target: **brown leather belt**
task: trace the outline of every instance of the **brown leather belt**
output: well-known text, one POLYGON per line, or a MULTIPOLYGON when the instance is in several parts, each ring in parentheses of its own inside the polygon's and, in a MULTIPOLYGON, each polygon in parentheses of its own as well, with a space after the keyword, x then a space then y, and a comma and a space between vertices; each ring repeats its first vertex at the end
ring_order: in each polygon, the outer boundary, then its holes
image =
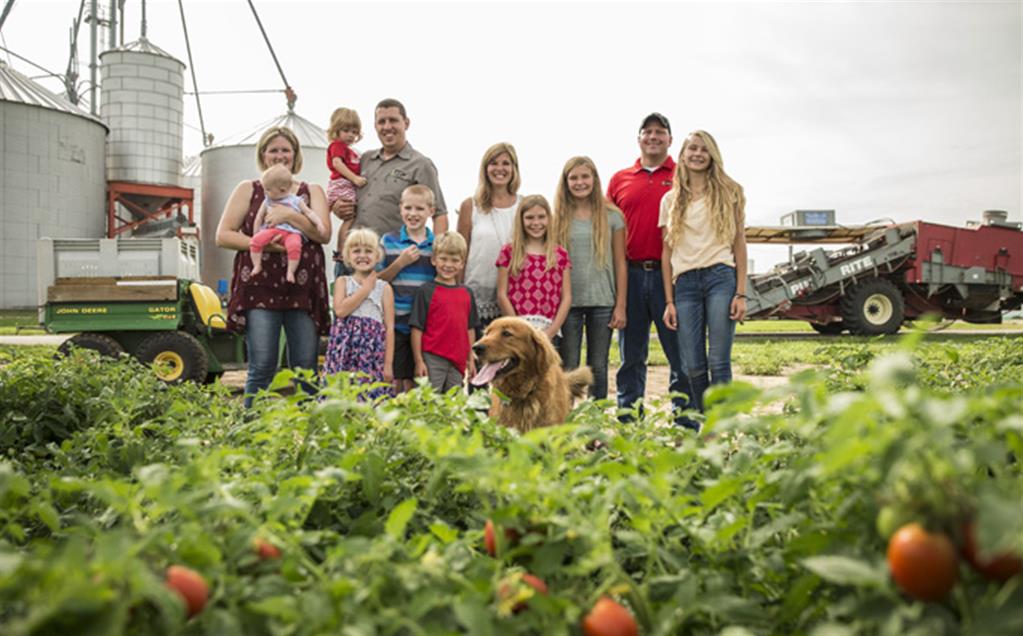
POLYGON ((630 260, 627 261, 630 267, 634 267, 642 269, 646 271, 653 271, 661 269, 661 260, 630 260))

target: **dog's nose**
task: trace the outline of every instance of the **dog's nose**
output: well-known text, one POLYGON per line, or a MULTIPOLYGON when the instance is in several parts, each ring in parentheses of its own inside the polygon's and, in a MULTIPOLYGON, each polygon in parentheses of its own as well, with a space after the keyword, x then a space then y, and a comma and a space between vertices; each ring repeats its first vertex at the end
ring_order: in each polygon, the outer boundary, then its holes
POLYGON ((476 343, 478 344, 473 345, 472 349, 474 353, 478 356, 482 356, 486 350, 486 346, 480 343, 476 343))

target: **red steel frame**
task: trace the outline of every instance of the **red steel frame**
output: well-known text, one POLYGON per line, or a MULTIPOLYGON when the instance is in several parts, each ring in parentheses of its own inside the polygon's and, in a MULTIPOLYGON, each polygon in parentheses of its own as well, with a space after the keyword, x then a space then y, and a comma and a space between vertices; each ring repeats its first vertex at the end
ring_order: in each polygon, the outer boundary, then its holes
POLYGON ((117 181, 109 181, 107 191, 107 238, 114 238, 123 233, 133 230, 143 224, 177 215, 183 208, 187 208, 188 223, 194 227, 193 208, 194 191, 190 188, 117 181), (157 210, 150 212, 133 200, 132 195, 149 196, 167 198, 166 202, 157 210), (117 203, 143 217, 136 220, 124 219, 117 215, 117 203))

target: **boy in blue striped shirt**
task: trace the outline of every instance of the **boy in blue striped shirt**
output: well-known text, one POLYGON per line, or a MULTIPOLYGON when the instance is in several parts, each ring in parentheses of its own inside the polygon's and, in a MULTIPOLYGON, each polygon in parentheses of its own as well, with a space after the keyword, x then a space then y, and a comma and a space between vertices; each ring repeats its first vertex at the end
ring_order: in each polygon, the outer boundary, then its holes
POLYGON ((436 272, 431 260, 434 235, 426 225, 427 220, 436 212, 434 194, 428 186, 417 184, 408 187, 403 191, 400 202, 400 210, 403 226, 399 231, 384 234, 381 241, 384 253, 379 278, 392 284, 394 295, 395 317, 395 345, 393 361, 393 373, 396 391, 400 392, 407 391, 414 387, 415 363, 410 340, 409 318, 416 291, 424 284, 434 279, 436 272))

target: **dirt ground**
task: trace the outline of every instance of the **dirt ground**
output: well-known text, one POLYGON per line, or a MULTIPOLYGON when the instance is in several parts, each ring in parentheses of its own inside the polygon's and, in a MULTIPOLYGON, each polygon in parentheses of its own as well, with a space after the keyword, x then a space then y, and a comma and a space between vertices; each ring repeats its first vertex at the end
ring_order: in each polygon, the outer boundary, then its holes
MULTIPOLYGON (((647 372, 647 396, 662 395, 668 391, 669 366, 650 366, 647 372)), ((775 387, 784 384, 788 379, 784 376, 763 376, 741 375, 733 375, 733 380, 747 382, 762 389, 775 387)), ((618 368, 612 366, 609 370, 609 395, 614 394, 616 390, 615 376, 618 368)))

